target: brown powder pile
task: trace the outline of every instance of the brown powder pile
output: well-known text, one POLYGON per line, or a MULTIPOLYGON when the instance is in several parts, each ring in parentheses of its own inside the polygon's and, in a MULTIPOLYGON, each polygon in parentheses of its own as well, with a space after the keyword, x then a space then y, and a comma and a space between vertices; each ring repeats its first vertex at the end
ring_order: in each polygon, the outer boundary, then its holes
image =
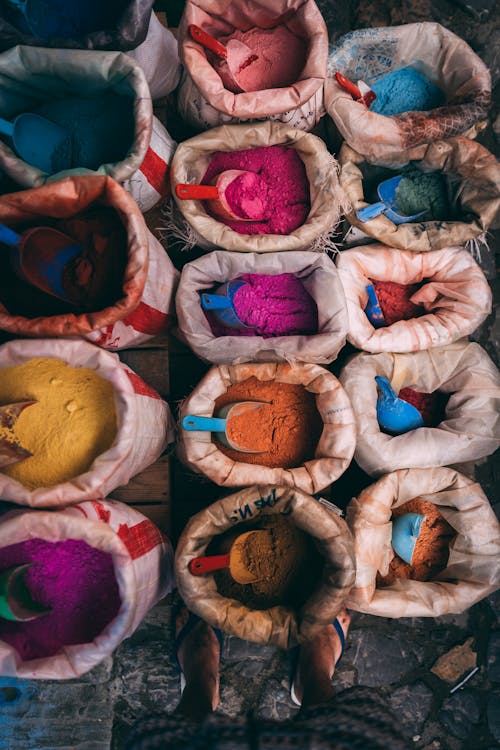
POLYGON ((302 386, 273 381, 259 381, 255 376, 232 386, 215 401, 215 413, 228 403, 244 401, 264 401, 269 405, 239 417, 230 418, 228 425, 228 436, 239 445, 263 452, 252 454, 234 450, 216 441, 217 447, 232 460, 252 464, 257 464, 273 467, 294 468, 314 458, 315 450, 323 429, 323 423, 316 406, 315 395, 302 386))
POLYGON ((377 586, 382 587, 390 585, 398 578, 425 581, 430 580, 446 567, 449 555, 449 545, 456 533, 439 512, 434 504, 419 498, 414 499, 393 510, 393 519, 407 513, 416 513, 425 515, 415 547, 411 565, 405 562, 396 554, 389 566, 388 576, 377 575, 377 586))

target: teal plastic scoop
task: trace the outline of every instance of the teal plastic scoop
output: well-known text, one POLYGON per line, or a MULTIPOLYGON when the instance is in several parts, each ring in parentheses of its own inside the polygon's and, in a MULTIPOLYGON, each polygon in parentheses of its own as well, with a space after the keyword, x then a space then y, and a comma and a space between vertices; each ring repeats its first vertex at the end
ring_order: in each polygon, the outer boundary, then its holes
POLYGON ((381 201, 366 206, 356 211, 356 216, 358 220, 364 223, 378 216, 383 213, 396 225, 411 222, 424 215, 425 211, 409 216, 401 213, 396 204, 396 190, 403 177, 401 174, 381 182, 376 190, 381 201))
POLYGON ((380 427, 383 431, 395 436, 399 435, 423 426, 424 422, 423 418, 419 411, 412 405, 403 400, 398 398, 387 377, 383 376, 375 376, 375 380, 380 390, 377 402, 377 419, 380 427))
POLYGON ((392 545, 394 550, 399 557, 409 564, 411 563, 416 543, 419 536, 422 524, 425 519, 425 515, 414 513, 408 513, 395 518, 392 523, 392 545))
POLYGON ((0 117, 0 132, 10 137, 17 153, 23 160, 44 172, 51 174, 71 167, 72 148, 71 133, 59 125, 36 114, 25 113, 16 117, 13 123, 0 117))
POLYGON ((208 417, 189 415, 184 417, 182 421, 182 428, 187 431, 206 431, 215 432, 218 440, 225 445, 238 451, 248 453, 259 453, 263 451, 251 449, 246 446, 241 445, 229 437, 227 433, 227 426, 232 417, 240 416, 246 412, 251 412, 258 410, 267 405, 267 402, 246 401, 230 403, 220 409, 217 413, 217 417, 208 417))
POLYGON ((0 618, 17 622, 23 622, 36 619, 50 612, 50 608, 47 608, 34 601, 25 582, 25 575, 33 563, 26 564, 5 570, 0 573, 0 618))

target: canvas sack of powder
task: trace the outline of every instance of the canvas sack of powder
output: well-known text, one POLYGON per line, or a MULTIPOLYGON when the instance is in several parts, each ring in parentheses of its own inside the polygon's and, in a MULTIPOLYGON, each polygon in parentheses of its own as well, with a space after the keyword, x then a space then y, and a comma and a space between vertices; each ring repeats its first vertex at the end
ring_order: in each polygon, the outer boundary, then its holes
POLYGON ((181 75, 181 65, 178 53, 178 46, 177 41, 172 32, 161 23, 155 13, 151 13, 146 39, 139 45, 127 53, 128 55, 138 63, 144 72, 149 86, 151 96, 153 100, 169 95, 177 86, 181 75))

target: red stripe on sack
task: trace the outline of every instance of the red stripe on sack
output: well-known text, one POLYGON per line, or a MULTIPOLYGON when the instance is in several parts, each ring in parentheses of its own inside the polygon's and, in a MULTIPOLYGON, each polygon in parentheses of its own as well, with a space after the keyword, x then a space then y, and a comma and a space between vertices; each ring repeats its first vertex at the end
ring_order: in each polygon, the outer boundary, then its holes
POLYGON ((169 165, 154 151, 150 148, 148 148, 146 155, 139 169, 152 187, 159 193, 162 198, 167 198, 170 194, 170 184, 168 176, 169 165))
POLYGON ((83 508, 78 505, 76 505, 72 507, 75 508, 73 509, 80 511, 84 516, 84 517, 88 518, 88 514, 87 513, 83 508))
POLYGON ((151 335, 157 335, 168 328, 168 323, 169 315, 148 305, 147 303, 141 301, 138 307, 131 313, 122 320, 123 324, 130 326, 140 333, 151 335))
POLYGON ((145 555, 157 546, 162 544, 163 538, 161 532, 150 520, 146 519, 131 527, 124 524, 119 525, 118 535, 127 548, 130 555, 133 560, 141 557, 145 555))
POLYGON ((139 395, 147 396, 156 399, 161 400, 161 396, 152 388, 148 385, 135 373, 129 370, 125 370, 132 384, 134 392, 139 395))
POLYGON ((97 501, 92 501, 92 504, 97 514, 99 519, 107 523, 109 522, 110 516, 110 511, 103 506, 101 502, 97 501))

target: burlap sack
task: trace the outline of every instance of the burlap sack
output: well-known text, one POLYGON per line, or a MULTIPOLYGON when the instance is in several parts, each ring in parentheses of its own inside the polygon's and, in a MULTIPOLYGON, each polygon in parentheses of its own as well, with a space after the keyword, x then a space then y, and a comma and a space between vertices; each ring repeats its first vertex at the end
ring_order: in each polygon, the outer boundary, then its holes
POLYGON ((500 167, 495 156, 480 144, 463 137, 457 137, 412 148, 397 156, 377 156, 375 160, 367 159, 344 143, 339 155, 341 170, 340 181, 352 209, 347 215, 350 223, 378 241, 393 247, 420 252, 463 244, 481 237, 492 226, 497 225, 500 220, 500 167), (413 222, 396 225, 384 214, 364 223, 356 218, 355 211, 367 205, 362 182, 369 176, 371 181, 380 182, 376 177, 378 170, 381 180, 392 175, 382 168, 400 169, 411 161, 424 172, 441 171, 453 180, 452 192, 456 197, 455 209, 459 216, 454 220, 413 222))
POLYGON ((12 227, 29 223, 45 225, 48 218, 68 218, 95 206, 109 206, 114 208, 126 230, 128 241, 128 261, 123 280, 123 297, 114 304, 104 309, 89 313, 57 315, 31 318, 10 314, 0 298, 0 329, 13 334, 38 337, 80 335, 107 349, 118 349, 143 342, 168 329, 173 322, 174 304, 174 292, 179 275, 161 244, 148 230, 136 203, 120 185, 107 176, 89 175, 68 177, 36 188, 0 197, 0 222, 12 227))
POLYGON ((166 96, 176 88, 180 80, 181 72, 181 65, 178 53, 178 45, 177 40, 169 29, 162 25, 154 12, 150 18, 147 36, 141 44, 127 54, 139 64, 145 74, 149 87, 152 100, 166 96))
POLYGON ((445 345, 474 332, 491 311, 491 290, 481 269, 464 248, 452 247, 421 254, 398 250, 379 244, 375 244, 343 251, 337 255, 336 263, 345 294, 349 320, 348 341, 359 349, 371 352, 409 352, 445 345), (373 327, 364 311, 368 301, 366 287, 372 280, 411 284, 424 282, 422 287, 410 298, 413 303, 423 305, 424 315, 377 329, 373 327))
POLYGON ((491 78, 487 67, 466 42, 438 23, 422 22, 399 26, 357 30, 349 33, 336 42, 330 50, 327 77, 325 81, 325 108, 343 137, 352 148, 372 159, 382 159, 415 146, 461 134, 474 137, 481 122, 486 119, 491 98, 491 78), (337 83, 334 74, 338 71, 354 81, 361 79, 369 85, 387 73, 409 66, 422 73, 446 94, 446 106, 429 111, 404 113, 389 117, 370 111, 363 103, 357 102, 337 83))
POLYGON ((114 354, 105 351, 85 341, 76 339, 39 339, 35 340, 15 340, 0 346, 0 368, 11 367, 38 357, 58 358, 74 367, 92 368, 100 376, 110 381, 114 388, 118 427, 117 433, 112 445, 94 461, 88 471, 67 482, 52 487, 29 490, 17 481, 0 472, 0 497, 5 500, 38 508, 48 508, 78 503, 86 500, 103 498, 154 462, 174 439, 174 423, 168 406, 160 396, 114 354))
POLYGON ((338 165, 320 138, 280 123, 266 122, 249 125, 229 125, 213 129, 181 143, 175 152, 171 167, 172 192, 186 222, 178 226, 173 219, 168 227, 171 232, 186 243, 187 247, 199 246, 212 249, 219 248, 241 252, 263 252, 291 250, 322 249, 329 246, 327 238, 339 221, 344 195, 338 180, 338 165), (199 183, 203 177, 214 152, 239 150, 281 144, 295 149, 304 163, 309 181, 311 208, 305 223, 288 235, 242 235, 208 215, 201 200, 180 200, 175 193, 175 186, 179 183, 199 183))
POLYGON ((281 487, 255 486, 228 496, 214 503, 191 518, 178 541, 175 560, 175 570, 179 593, 190 610, 212 625, 227 633, 249 641, 289 649, 312 638, 335 619, 354 581, 355 573, 351 534, 344 520, 310 496, 296 490, 281 487), (325 561, 322 579, 299 611, 285 606, 276 606, 266 610, 253 610, 235 600, 224 597, 218 593, 213 575, 193 576, 187 568, 191 558, 203 555, 211 539, 238 524, 243 534, 246 522, 257 520, 261 515, 284 514, 301 529, 314 538, 318 549, 325 561))
POLYGON ((462 340, 450 345, 406 354, 396 354, 385 352, 378 354, 357 354, 343 369, 339 379, 350 398, 357 421, 357 441, 355 459, 364 471, 373 476, 404 468, 436 467, 477 460, 493 453, 500 444, 500 374, 484 350, 477 344, 462 340), (434 428, 423 427, 394 437, 380 431, 376 416, 377 388, 374 378, 377 374, 388 377, 395 391, 407 386, 425 394, 439 390, 450 395, 446 408, 446 419, 434 428))
POLYGON ((343 289, 334 265, 326 254, 303 252, 269 253, 262 255, 215 251, 184 265, 176 299, 177 316, 180 334, 198 356, 210 362, 234 364, 250 361, 303 361, 320 364, 325 364, 334 360, 345 343, 347 319, 343 289), (266 274, 274 275, 292 272, 301 282, 317 304, 318 310, 318 333, 313 335, 299 335, 264 338, 260 336, 229 336, 215 337, 200 304, 200 293, 247 273, 266 274))
POLYGON ((151 607, 175 587, 173 568, 173 550, 170 542, 151 521, 132 508, 116 501, 108 500, 83 502, 73 507, 50 512, 25 509, 9 511, 0 517, 0 547, 5 547, 34 538, 53 542, 75 539, 83 541, 92 547, 112 555, 116 579, 122 604, 118 614, 92 642, 64 647, 56 654, 49 657, 23 661, 16 650, 5 642, 0 641, 0 671, 2 675, 30 679, 71 679, 86 673, 110 655, 122 641, 133 634, 151 607))
POLYGON ((289 469, 275 468, 233 461, 219 450, 211 439, 211 433, 205 432, 179 430, 177 449, 178 456, 192 471, 204 474, 218 485, 230 487, 244 487, 259 482, 295 488, 312 494, 321 490, 338 478, 348 466, 354 453, 356 429, 351 405, 338 380, 324 368, 314 364, 298 364, 292 367, 286 364, 261 363, 242 365, 222 365, 212 367, 180 408, 180 422, 185 415, 213 416, 215 400, 233 384, 255 377, 260 381, 272 380, 284 383, 301 384, 309 391, 316 394, 316 406, 323 420, 323 430, 315 452, 315 458, 296 468, 289 469))
POLYGON ((356 580, 345 605, 354 610, 389 618, 437 616, 462 612, 498 588, 500 584, 500 526, 490 505, 479 484, 456 471, 446 468, 404 469, 384 476, 351 501, 347 509, 347 522, 353 534, 356 563, 356 580), (394 553, 391 543, 392 526, 391 519, 393 509, 417 497, 434 504, 445 519, 457 531, 456 536, 450 544, 450 554, 447 567, 431 581, 399 580, 386 587, 376 589, 376 573, 386 574, 394 553))
POLYGON ((181 116, 195 127, 205 129, 227 123, 261 120, 278 120, 306 131, 311 130, 324 114, 323 90, 328 52, 328 37, 325 23, 314 0, 253 0, 252 4, 244 0, 188 0, 179 28, 179 54, 186 71, 179 90, 178 106, 181 116), (245 31, 252 27, 271 28, 283 22, 290 30, 308 40, 307 61, 299 79, 291 86, 237 94, 225 89, 220 77, 208 61, 204 48, 192 40, 188 30, 190 23, 200 26, 216 37, 223 37, 239 29, 245 31))

